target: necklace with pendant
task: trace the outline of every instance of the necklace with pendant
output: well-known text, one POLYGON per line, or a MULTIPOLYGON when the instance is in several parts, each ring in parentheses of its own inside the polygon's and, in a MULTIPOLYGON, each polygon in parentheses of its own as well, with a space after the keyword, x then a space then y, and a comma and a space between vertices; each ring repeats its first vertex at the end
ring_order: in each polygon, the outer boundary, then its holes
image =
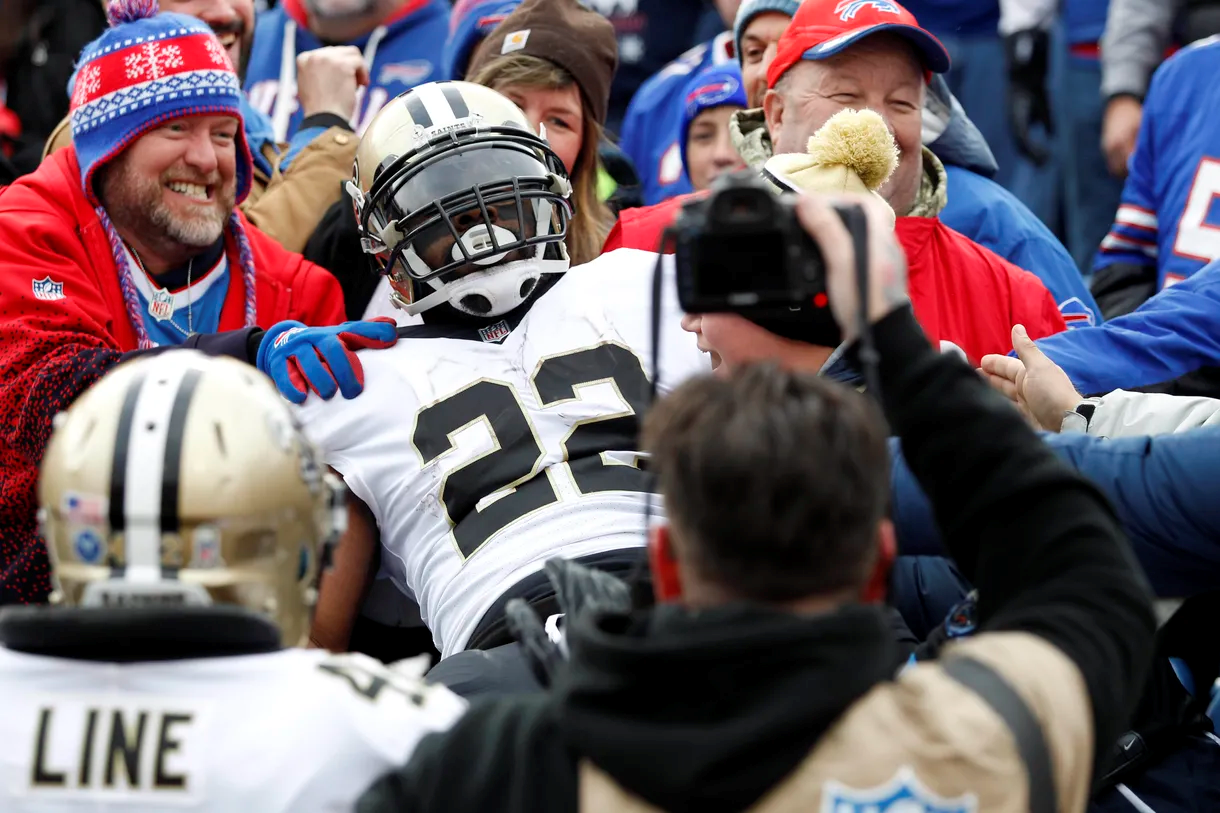
MULTIPOLYGON (((174 295, 163 287, 155 287, 153 296, 148 306, 148 313, 161 324, 166 322, 185 338, 189 338, 193 333, 193 303, 191 290, 193 267, 193 258, 188 262, 187 283, 187 309, 188 323, 185 331, 174 319, 174 295)), ((141 270, 151 282, 153 278, 148 273, 138 254, 128 247, 141 270)))

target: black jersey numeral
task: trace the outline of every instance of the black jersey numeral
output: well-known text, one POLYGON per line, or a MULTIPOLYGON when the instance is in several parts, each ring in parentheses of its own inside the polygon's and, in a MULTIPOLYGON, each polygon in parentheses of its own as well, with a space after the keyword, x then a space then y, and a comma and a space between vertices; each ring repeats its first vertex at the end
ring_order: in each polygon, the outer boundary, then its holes
MULTIPOLYGON (((455 545, 464 559, 468 558, 508 525, 560 499, 546 472, 542 471, 544 449, 527 412, 513 386, 485 378, 419 411, 411 439, 425 466, 455 448, 455 434, 480 422, 492 437, 493 449, 446 473, 440 485, 439 496, 453 530, 455 545), (481 500, 504 493, 480 508, 481 500)), ((646 407, 649 382, 638 357, 622 345, 608 343, 543 359, 530 379, 539 402, 545 409, 580 399, 582 387, 611 382, 626 405, 623 411, 580 421, 563 440, 564 459, 581 494, 609 490, 647 492, 648 479, 635 460, 640 416, 646 407), (620 452, 629 462, 607 459, 608 452, 620 452)))

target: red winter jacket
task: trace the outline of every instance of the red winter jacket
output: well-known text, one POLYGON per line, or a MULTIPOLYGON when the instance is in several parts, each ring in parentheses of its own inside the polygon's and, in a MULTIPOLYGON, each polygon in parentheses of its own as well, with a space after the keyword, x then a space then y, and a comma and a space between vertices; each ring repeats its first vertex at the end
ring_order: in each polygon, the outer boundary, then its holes
MULTIPOLYGON (((49 559, 35 528, 37 468, 50 435, 52 417, 138 345, 121 293, 112 252, 105 231, 83 193, 75 150, 69 147, 46 159, 37 170, 0 191, 0 415, 0 604, 44 601, 49 589, 49 559), (47 278, 62 286, 62 297, 51 300, 35 298, 34 283, 47 278)), ((336 324, 344 318, 343 296, 336 280, 328 272, 287 251, 242 218, 254 257, 258 325, 265 328, 287 319, 314 325, 336 324)), ((241 273, 232 273, 219 325, 220 331, 243 329, 245 291, 241 273)), ((232 239, 228 245, 230 268, 240 268, 232 239)))
MULTIPOLYGON (((915 315, 932 343, 938 347, 941 341, 949 341, 961 348, 975 365, 986 353, 1006 354, 1012 350, 1011 329, 1014 324, 1023 324, 1034 339, 1065 331, 1066 325, 1051 294, 1034 274, 1021 269, 940 222, 938 218, 900 217, 896 222, 895 233, 907 256, 909 289, 915 315)), ((698 192, 648 207, 624 210, 608 237, 603 251, 626 247, 657 252, 663 230, 672 222, 681 206, 698 192)))

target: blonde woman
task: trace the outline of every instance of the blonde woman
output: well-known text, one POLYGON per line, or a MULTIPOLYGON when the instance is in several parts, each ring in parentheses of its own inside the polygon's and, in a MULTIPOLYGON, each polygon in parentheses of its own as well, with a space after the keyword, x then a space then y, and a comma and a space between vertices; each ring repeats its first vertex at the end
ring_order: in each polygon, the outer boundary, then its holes
POLYGON ((597 258, 614 218, 598 187, 603 176, 598 154, 608 107, 610 87, 617 64, 617 44, 613 27, 604 17, 572 0, 525 0, 477 48, 471 58, 465 79, 497 90, 518 105, 532 124, 540 129, 569 172, 574 188, 572 200, 575 210, 568 232, 567 244, 573 268, 597 258))

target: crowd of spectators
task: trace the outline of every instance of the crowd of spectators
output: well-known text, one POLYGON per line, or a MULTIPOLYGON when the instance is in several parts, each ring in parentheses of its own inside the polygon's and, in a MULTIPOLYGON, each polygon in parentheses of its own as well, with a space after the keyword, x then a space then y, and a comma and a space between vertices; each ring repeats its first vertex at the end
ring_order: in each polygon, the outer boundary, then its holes
MULTIPOLYGON (((18 654, 89 663, 171 661, 191 693, 190 658, 306 654, 298 645, 354 653, 275 663, 277 681, 327 671, 373 702, 388 685, 415 705, 378 721, 350 708, 326 758, 363 764, 323 796, 216 796, 218 809, 355 809, 365 810, 638 810, 1209 811, 1220 807, 1220 650, 1212 636, 1220 577, 1220 376, 1220 134, 1208 122, 1220 103, 1220 3, 1197 0, 43 0, 0 2, 0 682, 33 714, 36 675, 18 654), (787 202, 820 252, 825 292, 785 313, 682 313, 674 298, 672 225, 734 179, 752 178, 787 202), (553 552, 485 576, 470 640, 441 639, 428 585, 401 581, 412 522, 505 514, 543 481, 557 506, 598 491, 623 492, 633 520, 567 521, 553 552), (263 625, 236 630, 228 616, 126 617, 109 602, 106 583, 175 582, 174 602, 236 604, 263 625), (226 526, 245 506, 234 483, 295 521, 302 539, 226 526), (343 449, 324 425, 352 399, 388 398, 403 437, 350 410, 343 449), (559 335, 529 312, 548 298, 574 336, 507 355, 512 333, 559 335), (181 576, 205 559, 238 573, 278 573, 268 591, 181 576), (474 278, 535 261, 548 267, 444 299, 455 267, 474 278), (546 364, 617 347, 550 393, 546 364), (411 488, 365 477, 350 449, 378 455, 377 476, 419 463, 411 488), (857 207, 868 234, 851 236, 826 199, 857 207), (810 339, 813 312, 830 309, 841 340, 810 339), (582 455, 619 478, 596 490, 580 478, 582 455), (413 247, 428 228, 451 240, 434 257, 413 247), (180 458, 242 460, 241 475, 200 463, 179 470, 180 458), (472 333, 484 351, 453 355, 440 343, 472 333), (283 443, 241 447, 253 421, 283 443), (517 373, 529 383, 500 403, 495 387, 517 373), (309 497, 275 485, 282 471, 307 481, 309 497), (469 430, 486 424, 490 446, 474 454, 469 430), (490 484, 481 492, 455 474, 477 468, 490 484), (595 541, 638 536, 626 554, 595 541), (554 461, 543 447, 562 424, 554 461), (212 416, 186 422, 188 402, 212 416)), ((6 719, 0 699, 0 744, 37 730, 31 789, 53 787, 48 715, 6 719)), ((450 580, 486 545, 511 545, 550 504, 542 498, 472 549, 445 542, 450 580)), ((15 810, 50 810, 15 791, 15 810)), ((275 705, 270 670, 258 697, 275 705)))

